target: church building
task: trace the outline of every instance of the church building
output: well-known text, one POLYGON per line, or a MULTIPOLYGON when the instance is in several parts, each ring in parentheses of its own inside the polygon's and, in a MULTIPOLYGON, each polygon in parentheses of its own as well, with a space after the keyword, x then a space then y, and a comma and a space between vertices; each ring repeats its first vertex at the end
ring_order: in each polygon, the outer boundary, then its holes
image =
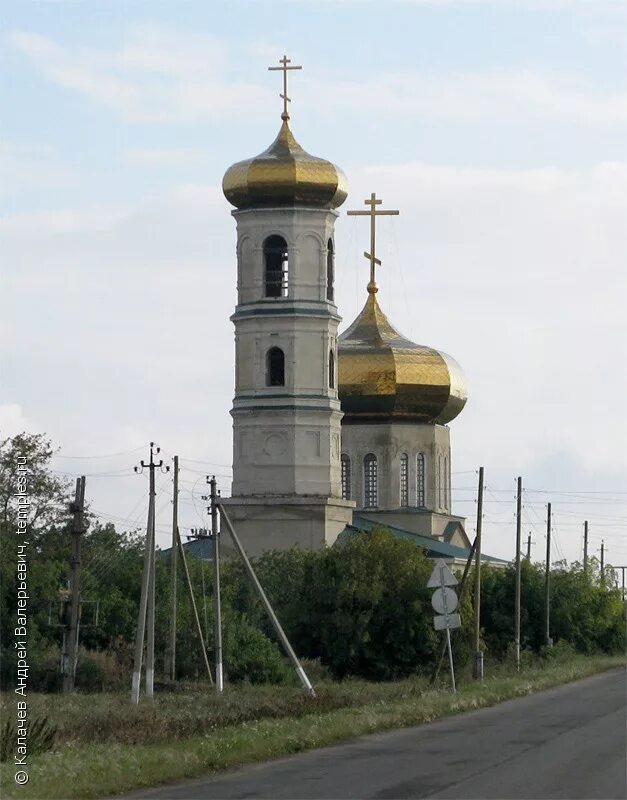
POLYGON ((371 217, 370 277, 364 309, 342 335, 337 335, 341 319, 335 300, 335 225, 347 194, 347 180, 340 168, 305 151, 291 133, 286 76, 294 68, 285 56, 280 62, 283 73, 283 110, 278 136, 262 154, 234 164, 224 173, 223 190, 237 225, 237 305, 231 318, 235 328, 235 394, 231 413, 233 421, 233 478, 231 498, 223 500, 235 528, 249 554, 295 546, 315 549, 334 544, 341 537, 382 524, 438 554, 454 558, 469 547, 463 519, 451 514, 451 456, 449 423, 462 411, 467 397, 461 367, 447 354, 409 341, 390 324, 377 301, 375 237, 376 217, 386 213, 374 193, 366 203, 370 210, 347 212, 371 217))

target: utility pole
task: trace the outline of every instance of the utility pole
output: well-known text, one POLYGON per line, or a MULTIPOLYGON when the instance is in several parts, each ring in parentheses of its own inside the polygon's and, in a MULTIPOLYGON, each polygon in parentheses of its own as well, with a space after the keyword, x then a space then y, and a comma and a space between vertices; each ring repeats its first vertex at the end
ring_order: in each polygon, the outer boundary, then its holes
POLYGON ((483 681, 483 653, 480 649, 480 616, 481 594, 481 544, 482 522, 483 495, 484 483, 484 467, 479 467, 479 473, 476 534, 475 545, 475 573, 474 596, 474 636, 475 656, 473 674, 473 678, 483 681))
POLYGON ((551 543, 551 503, 547 504, 547 541, 546 554, 545 577, 545 643, 548 648, 552 647, 552 640, 550 636, 550 565, 551 543))
MULTIPOLYGON (((155 482, 154 472, 156 468, 163 469, 163 460, 155 462, 153 457, 161 451, 152 441, 150 447, 150 460, 147 465, 142 459, 140 468, 135 467, 135 472, 139 473, 145 468, 149 468, 149 499, 144 560, 137 631, 135 646, 131 699, 134 704, 139 704, 141 671, 143 656, 144 637, 146 633, 146 695, 152 699, 154 688, 154 633, 155 611, 155 482)), ((165 467, 165 472, 169 472, 169 467, 165 467)))
POLYGON ((210 487, 210 493, 211 533, 213 541, 214 569, 213 595, 214 607, 214 638, 216 691, 219 695, 223 690, 222 636, 221 615, 220 565, 220 536, 218 519, 219 515, 217 503, 218 494, 216 479, 213 475, 209 481, 210 487))
POLYGON ((584 574, 587 574, 588 564, 588 522, 587 519, 584 523, 584 543, 583 562, 583 566, 584 574))
POLYGON ((69 634, 67 638, 67 655, 64 661, 63 690, 65 693, 72 692, 74 688, 78 643, 80 607, 80 578, 81 556, 81 536, 85 533, 84 508, 85 487, 86 481, 85 476, 76 479, 75 498, 74 502, 70 504, 70 510, 73 515, 72 528, 71 585, 71 602, 69 626, 69 634))
POLYGON ((170 635, 169 659, 170 677, 172 681, 176 681, 176 643, 177 621, 177 561, 178 553, 176 533, 178 528, 178 494, 179 460, 178 455, 175 455, 173 459, 174 464, 173 469, 173 508, 172 531, 172 544, 170 554, 171 580, 172 605, 170 635))
POLYGON ((603 585, 605 581, 605 561, 604 557, 605 553, 604 541, 603 539, 601 543, 600 554, 600 578, 603 585))
POLYGON ((516 518, 516 556, 515 565, 516 573, 515 596, 515 642, 516 668, 520 671, 520 642, 521 620, 521 527, 522 505, 522 477, 517 477, 517 495, 516 518))
POLYGON ((532 535, 530 531, 527 538, 527 550, 526 559, 530 564, 531 558, 532 535))

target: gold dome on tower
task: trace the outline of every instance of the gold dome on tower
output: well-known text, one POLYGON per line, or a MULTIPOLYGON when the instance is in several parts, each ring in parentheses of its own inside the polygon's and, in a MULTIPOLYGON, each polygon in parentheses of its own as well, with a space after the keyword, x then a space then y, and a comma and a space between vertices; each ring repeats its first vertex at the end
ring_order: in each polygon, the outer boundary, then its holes
POLYGON ((283 100, 282 126, 277 137, 267 150, 257 156, 234 164, 226 172, 223 179, 223 191, 228 201, 238 209, 291 206, 300 205, 323 208, 338 208, 347 197, 347 181, 343 171, 330 162, 307 153, 296 140, 289 126, 287 79, 289 71, 303 68, 292 64, 285 54, 279 62, 281 66, 268 67, 269 71, 283 71, 283 93, 279 95, 283 100))
POLYGON ((339 394, 345 423, 353 421, 407 421, 446 424, 456 417, 464 407, 467 397, 463 373, 458 363, 445 353, 411 342, 393 327, 381 309, 376 298, 376 287, 369 287, 368 298, 364 307, 351 326, 338 339, 339 394))
POLYGON ((277 137, 267 150, 257 156, 234 164, 225 173, 222 186, 224 194, 228 201, 238 209, 302 205, 324 208, 338 208, 347 197, 347 180, 341 169, 327 160, 310 155, 297 142, 289 126, 288 119, 284 119, 277 137))

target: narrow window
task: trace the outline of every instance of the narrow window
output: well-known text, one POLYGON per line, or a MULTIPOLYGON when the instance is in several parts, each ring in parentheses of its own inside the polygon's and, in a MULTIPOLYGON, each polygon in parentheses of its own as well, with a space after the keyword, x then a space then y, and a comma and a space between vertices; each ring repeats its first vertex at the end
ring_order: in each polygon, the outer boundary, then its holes
POLYGON ((449 489, 449 481, 448 462, 448 458, 446 455, 444 458, 444 508, 447 512, 450 506, 449 489))
POLYGON ((327 300, 334 301, 334 251, 332 239, 329 238, 327 248, 327 300))
POLYGON ((267 352, 266 361, 266 386, 285 386, 285 359, 283 351, 277 347, 273 347, 267 352))
POLYGON ((442 457, 443 456, 439 455, 438 460, 438 481, 439 485, 438 487, 439 507, 443 509, 443 486, 444 482, 443 477, 443 462, 442 457))
POLYGON ((424 508, 426 504, 425 503, 425 458, 424 453, 418 453, 416 460, 416 503, 417 507, 424 508))
POLYGON ((367 508, 376 508, 378 505, 378 486, 377 459, 374 454, 370 453, 364 458, 364 506, 367 508))
POLYGON ((265 240, 263 248, 265 271, 265 297, 288 297, 288 253, 286 241, 280 236, 276 235, 272 235, 265 240))
POLYGON ((408 470, 408 454, 402 453, 400 459, 400 507, 407 507, 409 504, 409 499, 408 495, 409 493, 408 470))
POLYGON ((329 372, 329 386, 331 389, 335 388, 335 359, 333 350, 329 350, 329 362, 328 366, 329 372))
POLYGON ((341 479, 342 499, 347 500, 351 500, 351 466, 350 457, 345 453, 341 453, 341 479))

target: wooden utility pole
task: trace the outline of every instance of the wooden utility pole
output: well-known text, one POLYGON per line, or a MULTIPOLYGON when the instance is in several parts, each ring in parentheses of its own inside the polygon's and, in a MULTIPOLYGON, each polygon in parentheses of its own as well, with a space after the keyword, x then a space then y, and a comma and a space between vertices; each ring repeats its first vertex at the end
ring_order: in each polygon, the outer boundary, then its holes
POLYGON ((480 613, 481 601, 481 544, 483 497, 484 481, 484 467, 480 467, 479 471, 476 536, 475 545, 475 572, 474 595, 474 639, 475 655, 473 671, 473 678, 483 681, 483 653, 480 649, 480 625, 481 617, 480 613))
POLYGON ((551 503, 547 504, 547 539, 546 554, 545 577, 545 643, 547 647, 552 647, 552 640, 550 636, 550 566, 551 544, 551 503))
POLYGON ((587 573, 588 567, 588 522, 587 519, 584 523, 584 539, 583 562, 583 567, 584 573, 587 573))
MULTIPOLYGON (((161 451, 152 441, 150 447, 150 460, 147 465, 142 459, 140 468, 135 467, 135 472, 140 472, 145 468, 149 468, 149 496, 148 513, 142 582, 134 658, 134 666, 132 682, 131 701, 137 705, 139 701, 141 672, 143 656, 144 638, 146 634, 146 693, 148 697, 153 697, 154 684, 154 633, 155 611, 155 481, 154 473, 156 468, 163 468, 163 460, 155 462, 153 457, 161 451)), ((165 472, 169 471, 169 467, 165 467, 165 472)))
POLYGON ((73 515, 72 529, 71 584, 71 601, 69 625, 69 633, 67 637, 67 653, 64 659, 63 691, 67 693, 74 690, 79 630, 80 600, 81 537, 85 532, 84 508, 85 488, 86 480, 84 475, 76 479, 75 500, 69 507, 73 515))
POLYGON ((223 690, 222 636, 221 615, 220 565, 220 546, 219 515, 217 503, 217 483, 214 475, 209 481, 210 487, 210 494, 211 532, 213 543, 214 567, 213 597, 214 611, 214 639, 216 690, 219 695, 223 690))
POLYGON ((207 655, 203 633, 199 618, 192 585, 184 549, 182 543, 179 531, 177 527, 177 542, 181 559, 184 569, 185 576, 197 630, 200 645, 210 684, 213 685, 213 678, 207 655))
POLYGON ((521 527, 522 505, 522 479, 520 475, 517 479, 517 495, 516 518, 516 551, 515 568, 516 572, 515 595, 515 646, 516 668, 520 671, 520 642, 521 620, 521 527))
POLYGON ((602 583, 606 582, 605 581, 605 552, 604 539, 601 543, 600 554, 600 578, 602 583))
POLYGON ((531 558, 532 535, 530 531, 527 538, 527 550, 526 559, 530 564, 531 558))
POLYGON ((174 464, 173 469, 173 508, 172 531, 172 544, 170 554, 171 582, 172 604, 170 635, 169 659, 170 677, 172 681, 176 681, 176 644, 177 622, 177 562, 178 552, 177 541, 178 519, 178 494, 179 460, 176 454, 173 459, 174 464))

